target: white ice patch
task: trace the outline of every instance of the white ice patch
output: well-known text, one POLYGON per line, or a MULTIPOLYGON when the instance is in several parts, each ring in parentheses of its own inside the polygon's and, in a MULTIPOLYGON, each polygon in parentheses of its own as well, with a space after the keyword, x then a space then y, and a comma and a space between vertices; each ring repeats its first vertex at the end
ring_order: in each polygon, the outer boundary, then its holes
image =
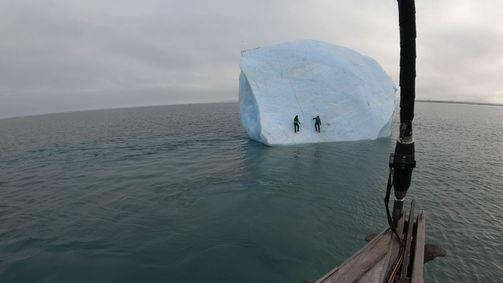
POLYGON ((394 100, 396 89, 393 82, 376 61, 348 48, 317 41, 295 41, 287 43, 243 51, 239 84, 239 97, 241 122, 250 138, 268 145, 277 145, 374 139, 390 135, 393 114, 395 106, 394 100), (313 118, 319 115, 321 119, 321 134, 315 131, 313 118), (301 123, 300 132, 294 133, 293 118, 298 115, 301 123))

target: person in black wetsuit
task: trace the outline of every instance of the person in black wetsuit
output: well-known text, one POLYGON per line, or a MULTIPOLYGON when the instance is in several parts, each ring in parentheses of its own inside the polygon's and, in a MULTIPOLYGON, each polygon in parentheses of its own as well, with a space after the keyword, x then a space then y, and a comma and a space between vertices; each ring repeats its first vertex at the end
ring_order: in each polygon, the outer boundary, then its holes
POLYGON ((300 132, 300 122, 297 114, 294 118, 293 122, 294 124, 294 133, 298 132, 299 130, 300 132))
POLYGON ((316 130, 319 134, 320 132, 321 120, 319 116, 319 115, 314 118, 312 119, 315 120, 315 132, 316 130))

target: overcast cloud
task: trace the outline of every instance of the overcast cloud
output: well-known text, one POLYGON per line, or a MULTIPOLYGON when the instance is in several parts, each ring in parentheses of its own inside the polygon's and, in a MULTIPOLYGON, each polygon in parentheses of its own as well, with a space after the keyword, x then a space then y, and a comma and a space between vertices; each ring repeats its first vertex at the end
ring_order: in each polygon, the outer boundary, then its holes
MULTIPOLYGON (((0 0, 0 117, 101 108, 237 100, 240 50, 298 39, 315 39, 349 47, 376 59, 397 84, 399 68, 399 42, 397 4, 395 0, 248 0, 177 0, 88 0, 84 1, 68 0, 0 0)), ((418 39, 417 44, 417 98, 503 103, 503 0, 420 0, 416 2, 418 39)))

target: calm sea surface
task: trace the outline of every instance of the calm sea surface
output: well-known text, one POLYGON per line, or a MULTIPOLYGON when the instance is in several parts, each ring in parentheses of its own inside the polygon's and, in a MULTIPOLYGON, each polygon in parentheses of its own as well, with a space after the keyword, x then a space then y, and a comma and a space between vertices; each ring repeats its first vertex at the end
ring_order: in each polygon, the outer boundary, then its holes
MULTIPOLYGON (((363 246, 365 235, 387 228, 385 212, 382 202, 387 178, 387 158, 394 145, 394 137, 375 141, 349 142, 271 148, 248 140, 239 122, 238 106, 234 103, 155 107, 67 113, 0 120, 0 282, 295 282, 315 280, 363 246)), ((417 103, 415 129, 418 167, 414 172, 407 200, 416 199, 418 208, 427 210, 427 241, 444 246, 450 254, 426 264, 426 282, 503 282, 503 107, 445 104, 417 103)))

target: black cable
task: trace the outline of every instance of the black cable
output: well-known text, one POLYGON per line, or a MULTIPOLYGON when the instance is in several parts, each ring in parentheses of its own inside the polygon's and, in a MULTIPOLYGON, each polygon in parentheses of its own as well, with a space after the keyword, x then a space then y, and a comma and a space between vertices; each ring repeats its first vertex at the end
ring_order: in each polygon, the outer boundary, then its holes
POLYGON ((393 184, 392 179, 393 174, 393 170, 391 167, 389 173, 387 187, 385 196, 384 201, 385 206, 386 210, 387 218, 390 229, 392 230, 397 237, 398 238, 399 238, 398 234, 396 231, 394 223, 390 213, 389 206, 389 202, 391 190, 393 184))
POLYGON ((391 216, 389 208, 389 202, 391 191, 393 184, 393 178, 392 180, 393 172, 393 168, 390 169, 384 202, 386 210, 387 218, 389 226, 396 238, 399 242, 400 246, 399 251, 392 265, 391 264, 392 268, 388 272, 385 278, 385 282, 393 282, 389 280, 391 280, 398 267, 403 259, 404 247, 404 243, 399 236, 396 230, 395 224, 391 216))

